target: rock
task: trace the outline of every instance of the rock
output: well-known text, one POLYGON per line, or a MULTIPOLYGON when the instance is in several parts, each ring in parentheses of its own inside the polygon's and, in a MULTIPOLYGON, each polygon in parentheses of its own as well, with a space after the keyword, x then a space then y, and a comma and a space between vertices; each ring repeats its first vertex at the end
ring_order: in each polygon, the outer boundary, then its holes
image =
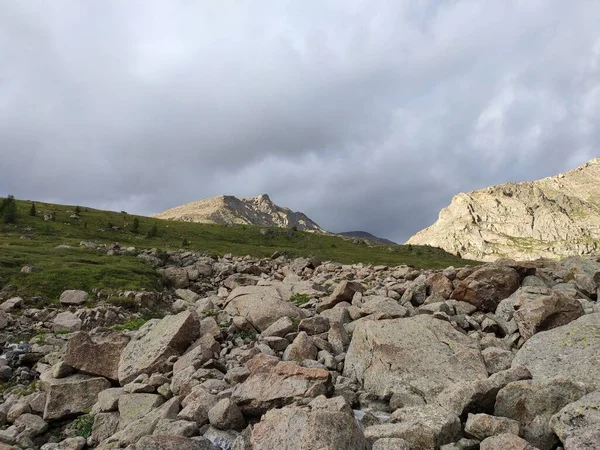
POLYGON ((1 304, 0 305, 0 310, 2 310, 6 312, 12 312, 16 310, 21 308, 23 304, 23 299, 19 297, 14 297, 5 301, 1 304))
POLYGON ((518 421, 522 425, 521 436, 529 442, 542 450, 549 450, 554 448, 558 442, 551 429, 549 423, 551 416, 557 412, 564 406, 582 397, 585 393, 585 386, 565 378, 557 378, 546 381, 518 381, 510 383, 500 390, 496 398, 494 413, 497 416, 507 417, 518 421))
POLYGON ((360 307, 361 312, 367 315, 379 313, 383 313, 388 315, 392 318, 404 317, 408 315, 408 309, 401 305, 396 301, 390 298, 377 296, 367 297, 360 307))
POLYGON ((429 403, 445 388, 459 381, 469 381, 487 378, 488 374, 476 342, 469 337, 455 330, 450 324, 427 315, 420 315, 412 318, 363 322, 355 329, 345 361, 344 376, 356 379, 362 383, 367 391, 380 396, 390 393, 399 388, 407 388, 421 394, 429 403))
POLYGON ((118 400, 120 396, 124 394, 124 388, 110 388, 105 390, 104 390, 98 394, 98 404, 101 411, 105 412, 116 411, 118 408, 118 400))
POLYGON ((307 407, 288 406, 280 409, 269 410, 252 430, 250 440, 250 445, 253 450, 308 450, 319 449, 342 450, 366 450, 370 448, 368 443, 354 418, 352 411, 342 398, 327 399, 323 397, 318 397, 307 407))
POLYGON ((328 318, 321 316, 317 315, 312 317, 301 320, 298 327, 298 331, 305 332, 309 335, 314 335, 324 333, 328 331, 330 325, 328 318))
POLYGON ((120 333, 109 331, 104 331, 91 335, 81 332, 73 334, 67 343, 64 358, 65 363, 81 372, 93 375, 99 375, 114 381, 118 381, 118 370, 121 353, 128 343, 130 338, 120 333))
POLYGON ((372 450, 411 450, 410 444, 406 440, 399 438, 382 438, 375 441, 372 447, 372 450))
POLYGON ((200 297, 197 293, 196 293, 188 289, 176 289, 175 294, 181 299, 188 303, 194 303, 201 298, 200 297))
POLYGON ((44 433, 48 430, 49 426, 47 422, 37 415, 32 414, 28 413, 24 413, 17 418, 14 423, 16 427, 21 429, 25 429, 28 434, 32 437, 38 436, 44 433))
POLYGON ((167 316, 153 326, 151 330, 140 339, 130 341, 121 354, 118 371, 119 382, 123 385, 130 382, 142 373, 150 374, 156 372, 165 372, 169 369, 168 362, 169 358, 181 355, 198 336, 199 332, 199 322, 195 313, 185 311, 174 316, 167 316))
POLYGON ((151 436, 143 436, 135 445, 132 450, 214 450, 220 450, 220 448, 214 445, 207 439, 201 437, 195 438, 190 438, 182 436, 172 435, 155 435, 151 436))
POLYGON ((538 450, 538 449, 516 435, 514 434, 507 433, 487 438, 480 443, 480 450, 538 450))
POLYGON ((303 311, 292 303, 283 300, 280 293, 275 287, 269 286, 246 286, 234 289, 229 295, 225 311, 234 316, 237 315, 245 317, 252 325, 256 329, 261 332, 265 330, 279 319, 285 316, 296 319, 303 319, 305 315, 303 311))
POLYGON ((600 442, 600 389, 581 397, 580 399, 565 406, 557 413, 550 418, 550 427, 562 442, 566 450, 587 449, 594 449, 600 442))
POLYGON ((211 425, 218 429, 225 430, 230 429, 241 430, 247 425, 240 410, 234 402, 227 398, 221 400, 211 408, 208 414, 208 418, 211 425))
POLYGON ((119 412, 102 412, 95 415, 92 430, 91 438, 92 442, 97 443, 101 442, 113 435, 117 431, 119 423, 119 412))
POLYGON ((510 368, 512 361, 515 355, 510 351, 495 347, 488 347, 481 351, 485 364, 489 374, 493 374, 510 368))
POLYGON ((68 311, 59 313, 54 319, 53 322, 53 330, 56 332, 63 331, 67 332, 71 332, 80 331, 82 324, 82 320, 74 314, 68 311))
POLYGON ((261 333, 261 336, 266 337, 274 336, 275 337, 284 337, 291 332, 295 330, 295 326, 292 320, 289 317, 285 316, 277 320, 261 333))
POLYGON ((88 293, 84 291, 80 290, 66 290, 61 294, 60 299, 60 304, 68 306, 77 306, 82 305, 88 301, 89 297, 88 293))
POLYGON ((182 406, 184 407, 176 418, 196 422, 200 427, 208 422, 208 414, 212 407, 217 404, 218 399, 215 395, 211 394, 202 386, 195 386, 189 395, 187 395, 183 401, 182 406))
POLYGON ((172 286, 175 289, 185 289, 189 287, 190 283, 187 272, 185 268, 173 267, 167 267, 158 271, 168 285, 172 286))
POLYGON ((520 426, 518 421, 504 417, 497 417, 486 414, 469 414, 467 420, 465 427, 465 434, 479 440, 483 440, 489 437, 507 433, 518 435, 519 433, 520 426))
POLYGON ((74 372, 74 368, 71 366, 62 361, 57 362, 52 368, 52 376, 55 378, 64 378, 70 375, 74 372))
POLYGON ((528 299, 524 301, 524 297, 519 297, 514 306, 518 309, 514 313, 515 321, 524 340, 531 338, 536 332, 548 330, 567 324, 578 318, 584 314, 583 307, 579 301, 560 293, 547 289, 547 294, 538 295, 536 299, 528 299))
POLYGON ((138 393, 136 394, 124 394, 119 397, 118 402, 118 409, 120 417, 119 428, 122 429, 132 422, 143 417, 153 410, 157 408, 164 403, 164 398, 158 394, 138 393))
POLYGON ((365 430, 365 436, 371 440, 386 438, 402 438, 408 442, 411 450, 436 450, 442 445, 455 441, 460 437, 461 425, 459 417, 435 405, 426 405, 401 408, 392 414, 392 423, 368 426, 365 430))
POLYGON ((520 282, 520 277, 516 270, 508 267, 493 265, 489 265, 478 269, 458 284, 452 293, 451 298, 472 304, 477 307, 480 311, 487 312, 495 312, 500 301, 508 297, 519 288, 520 282))
POLYGON ((323 369, 314 369, 302 367, 289 362, 281 362, 277 359, 263 354, 259 354, 246 363, 250 371, 249 377, 242 383, 235 386, 231 398, 240 408, 245 415, 259 416, 271 408, 288 404, 298 400, 314 397, 325 394, 331 390, 331 380, 329 372, 323 369))
POLYGON ((176 374, 188 367, 192 366, 197 369, 199 368, 213 357, 213 350, 215 347, 220 348, 210 333, 201 337, 198 343, 194 343, 195 347, 191 348, 176 361, 173 366, 173 372, 176 374))
POLYGON ((66 378, 58 379, 50 378, 50 374, 44 373, 40 378, 42 388, 46 394, 46 402, 43 416, 44 420, 55 420, 74 415, 84 413, 94 405, 100 392, 110 387, 110 382, 104 378, 78 374, 66 378))
POLYGON ((191 421, 166 419, 160 419, 153 432, 153 435, 174 435, 188 437, 199 435, 199 427, 197 423, 191 421))
POLYGON ((351 302, 353 297, 356 292, 364 292, 363 286, 358 282, 343 280, 337 285, 332 294, 318 305, 316 309, 317 313, 330 309, 339 303, 344 302, 351 302))
POLYGON ((451 281, 445 274, 441 273, 435 273, 427 278, 425 282, 431 292, 440 295, 442 298, 447 299, 449 298, 453 290, 453 286, 451 281))
POLYGON ((582 382, 588 390, 600 390, 600 379, 597 375, 598 371, 597 356, 600 352, 600 313, 586 315, 566 325, 547 331, 538 333, 528 340, 518 352, 513 361, 512 366, 521 365, 527 367, 536 381, 546 381, 556 377, 563 377, 575 382, 582 382))
POLYGON ((317 349, 312 338, 308 336, 306 332, 301 331, 294 340, 285 350, 283 357, 283 361, 294 361, 301 362, 306 359, 314 360, 317 356, 317 349))

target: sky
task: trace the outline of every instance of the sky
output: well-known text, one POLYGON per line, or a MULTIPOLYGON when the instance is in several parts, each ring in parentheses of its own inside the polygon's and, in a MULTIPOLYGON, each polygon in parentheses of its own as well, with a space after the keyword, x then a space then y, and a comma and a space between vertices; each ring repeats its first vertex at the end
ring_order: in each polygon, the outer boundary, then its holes
POLYGON ((455 194, 506 182, 538 179, 571 169, 600 154, 600 2, 593 0, 480 1, 476 0, 234 0, 2 0, 0 6, 0 196, 11 194, 18 198, 86 206, 149 215, 180 204, 222 194, 249 197, 266 192, 275 203, 303 212, 330 232, 362 230, 400 242, 433 222, 455 194))

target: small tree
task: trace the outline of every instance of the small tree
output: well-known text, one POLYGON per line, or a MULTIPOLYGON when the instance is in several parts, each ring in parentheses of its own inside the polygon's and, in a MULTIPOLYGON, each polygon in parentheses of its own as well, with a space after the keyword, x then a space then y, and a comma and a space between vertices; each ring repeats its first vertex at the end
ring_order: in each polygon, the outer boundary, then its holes
POLYGON ((132 232, 137 234, 139 231, 140 223, 138 218, 134 218, 133 221, 131 228, 131 230, 132 232))
POLYGON ((81 209, 80 206, 76 206, 75 209, 75 214, 79 215, 81 213, 81 209))
POLYGON ((30 216, 35 217, 37 215, 35 203, 33 202, 32 201, 31 206, 29 212, 29 214, 30 216))
POLYGON ((4 223, 13 223, 16 221, 17 209, 16 202, 13 195, 9 195, 7 198, 3 199, 0 205, 0 211, 3 224, 4 223))
POLYGON ((148 230, 147 236, 150 238, 155 237, 158 235, 158 231, 156 223, 155 225, 154 223, 149 231, 148 230))

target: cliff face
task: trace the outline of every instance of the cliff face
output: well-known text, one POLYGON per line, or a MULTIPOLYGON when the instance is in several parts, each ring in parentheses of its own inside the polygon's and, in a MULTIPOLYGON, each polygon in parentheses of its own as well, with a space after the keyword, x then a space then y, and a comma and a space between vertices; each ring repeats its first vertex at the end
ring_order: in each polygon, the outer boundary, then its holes
POLYGON ((264 226, 289 227, 297 226, 297 229, 305 231, 324 232, 319 225, 300 212, 295 212, 285 207, 281 207, 273 203, 267 195, 263 194, 256 197, 241 199, 231 196, 219 196, 212 198, 193 202, 169 209, 153 216, 157 218, 201 223, 239 225, 248 224, 264 226))
POLYGON ((416 244, 436 246, 465 258, 490 261, 503 257, 525 260, 536 259, 542 257, 551 258, 592 253, 600 250, 600 158, 595 158, 587 163, 566 173, 531 182, 508 183, 468 193, 460 193, 453 198, 451 204, 440 212, 438 220, 431 226, 419 232, 408 240, 406 244, 416 244))

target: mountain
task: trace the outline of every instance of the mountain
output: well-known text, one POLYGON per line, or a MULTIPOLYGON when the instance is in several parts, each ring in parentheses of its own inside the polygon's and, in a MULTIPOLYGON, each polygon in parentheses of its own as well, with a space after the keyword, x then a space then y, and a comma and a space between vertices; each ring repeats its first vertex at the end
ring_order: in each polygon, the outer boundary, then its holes
POLYGON ((285 207, 281 207, 272 202, 268 195, 263 194, 256 197, 239 199, 233 196, 223 195, 208 199, 192 202, 169 209, 152 217, 156 218, 190 222, 228 225, 239 224, 282 227, 295 227, 299 230, 326 233, 321 227, 301 212, 295 212, 285 207))
POLYGON ((342 236, 347 237, 362 239, 373 241, 378 244, 391 244, 393 245, 397 243, 390 240, 372 235, 373 234, 363 231, 350 231, 348 232, 342 232, 337 234, 342 236))
POLYGON ((503 184, 476 191, 456 195, 448 206, 440 211, 438 220, 434 224, 411 237, 406 244, 430 245, 438 247, 464 258, 492 261, 502 257, 508 257, 521 260, 530 260, 542 257, 553 258, 598 252, 600 248, 600 158, 596 158, 566 173, 535 181, 503 184))

